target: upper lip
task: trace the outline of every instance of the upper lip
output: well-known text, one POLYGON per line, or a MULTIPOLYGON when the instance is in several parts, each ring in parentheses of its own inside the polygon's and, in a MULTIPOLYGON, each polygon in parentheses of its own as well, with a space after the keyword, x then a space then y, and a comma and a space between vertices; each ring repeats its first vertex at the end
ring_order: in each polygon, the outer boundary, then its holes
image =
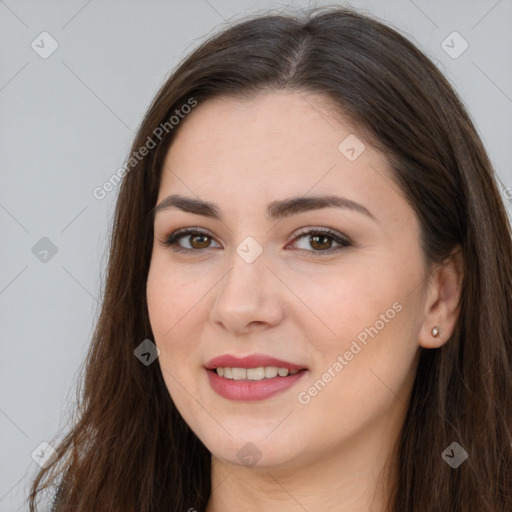
POLYGON ((205 367, 210 370, 220 367, 237 368, 247 368, 269 367, 286 368, 292 370, 299 370, 306 369, 304 366, 296 364, 263 354, 256 354, 240 358, 229 354, 225 354, 213 358, 205 364, 205 367))

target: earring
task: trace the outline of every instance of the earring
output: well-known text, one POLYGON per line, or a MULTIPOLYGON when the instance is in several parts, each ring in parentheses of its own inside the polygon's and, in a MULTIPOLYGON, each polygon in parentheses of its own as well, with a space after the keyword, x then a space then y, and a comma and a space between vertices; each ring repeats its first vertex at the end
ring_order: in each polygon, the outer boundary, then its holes
POLYGON ((435 338, 440 336, 440 330, 438 326, 434 326, 431 332, 433 337, 435 337, 435 338))

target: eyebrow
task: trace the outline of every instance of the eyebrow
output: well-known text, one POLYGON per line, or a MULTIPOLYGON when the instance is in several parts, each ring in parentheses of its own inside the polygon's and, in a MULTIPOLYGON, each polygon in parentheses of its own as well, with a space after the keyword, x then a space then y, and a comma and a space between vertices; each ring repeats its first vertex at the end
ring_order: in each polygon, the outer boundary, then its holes
MULTIPOLYGON (((328 195, 324 196, 303 196, 273 201, 268 205, 267 214, 271 219, 281 219, 304 212, 325 208, 335 207, 349 209, 365 215, 377 222, 376 217, 364 206, 356 202, 346 198, 333 195, 328 195)), ((169 195, 160 202, 150 213, 155 217, 158 212, 172 208, 176 208, 185 212, 203 216, 215 219, 222 220, 222 214, 220 208, 213 203, 194 198, 187 197, 179 195, 169 195)))

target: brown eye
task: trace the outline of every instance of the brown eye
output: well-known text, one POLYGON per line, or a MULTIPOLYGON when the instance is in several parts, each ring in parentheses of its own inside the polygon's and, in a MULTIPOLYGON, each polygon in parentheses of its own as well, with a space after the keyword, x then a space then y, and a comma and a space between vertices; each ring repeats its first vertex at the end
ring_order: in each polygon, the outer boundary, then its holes
MULTIPOLYGON (((314 229, 304 230, 294 239, 292 244, 301 250, 317 255, 330 254, 347 248, 353 244, 349 239, 341 234, 326 228, 316 228, 314 229)), ((176 252, 188 253, 201 252, 202 250, 221 247, 209 233, 203 231, 198 228, 185 228, 171 233, 166 239, 159 242, 164 246, 169 247, 176 252)))
POLYGON ((294 240, 293 245, 300 249, 316 255, 329 254, 345 249, 353 244, 348 238, 341 234, 333 231, 327 228, 303 229, 294 240))
POLYGON ((207 237, 209 236, 202 234, 198 234, 200 235, 187 235, 190 237, 189 240, 189 244, 195 249, 203 249, 208 247, 210 243, 210 237, 207 237))
POLYGON ((170 234, 165 240, 161 241, 161 245, 168 247, 177 252, 195 252, 214 247, 220 247, 219 245, 215 246, 211 246, 214 241, 213 237, 207 233, 195 228, 193 229, 184 229, 178 230, 170 234))
POLYGON ((321 250, 330 249, 333 241, 331 237, 321 234, 323 235, 312 235, 310 239, 310 244, 314 249, 321 250))

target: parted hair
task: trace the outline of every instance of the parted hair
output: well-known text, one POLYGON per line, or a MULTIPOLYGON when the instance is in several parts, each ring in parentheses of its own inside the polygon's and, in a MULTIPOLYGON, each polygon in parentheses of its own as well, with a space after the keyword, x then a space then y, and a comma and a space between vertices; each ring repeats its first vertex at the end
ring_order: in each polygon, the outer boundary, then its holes
MULTIPOLYGON (((433 62, 405 36, 373 16, 350 8, 328 6, 296 12, 268 13, 248 16, 213 34, 180 62, 154 98, 135 136, 131 152, 143 146, 156 129, 193 97, 199 104, 222 95, 249 98, 264 91, 299 91, 319 93, 388 158, 393 179, 419 219, 422 252, 427 263, 442 264, 454 248, 461 247, 464 271, 459 316, 453 335, 438 349, 422 349, 405 419, 395 451, 399 477, 391 485, 388 512, 512 512, 512 250, 510 225, 491 162, 463 102, 433 62), (458 443, 468 452, 468 459, 454 470, 440 456, 453 441, 458 443)), ((57 489, 54 512, 163 512, 204 511, 211 492, 211 454, 182 419, 168 392, 158 362, 145 367, 134 355, 134 349, 145 339, 154 339, 150 326, 145 292, 154 234, 151 213, 157 199, 164 158, 180 125, 167 133, 122 179, 113 219, 101 305, 77 393, 78 401, 70 430, 56 446, 57 457, 33 479, 28 500, 33 512, 44 490, 57 489)))

